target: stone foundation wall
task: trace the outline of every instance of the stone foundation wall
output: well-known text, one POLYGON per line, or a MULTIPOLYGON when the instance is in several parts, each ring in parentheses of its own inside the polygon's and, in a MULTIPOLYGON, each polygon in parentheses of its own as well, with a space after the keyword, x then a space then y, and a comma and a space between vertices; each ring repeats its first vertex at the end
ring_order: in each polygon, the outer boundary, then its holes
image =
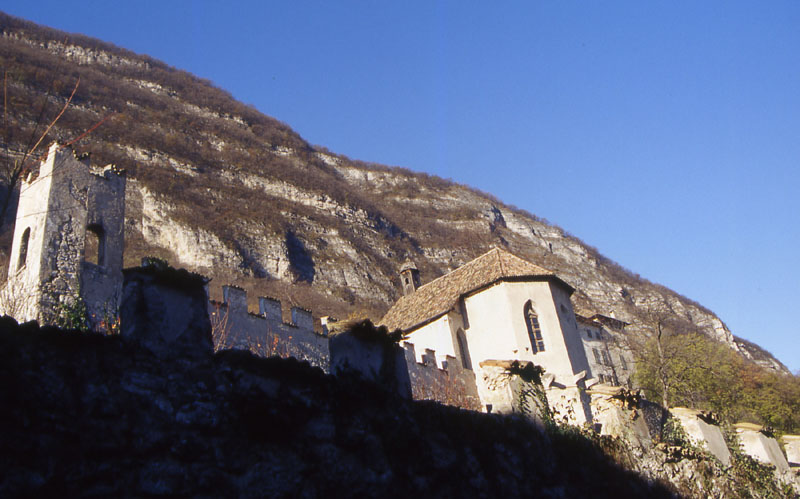
POLYGON ((789 464, 786 458, 783 454, 777 441, 763 432, 763 428, 758 425, 747 423, 739 423, 734 426, 740 441, 742 451, 759 461, 763 463, 775 466, 777 473, 781 473, 790 472, 789 464))
POLYGON ((781 440, 784 446, 786 452, 787 460, 791 468, 800 469, 800 435, 784 435, 781 440))
POLYGON ((622 388, 605 385, 596 385, 587 391, 590 397, 594 428, 602 435, 607 435, 623 439, 627 444, 636 447, 641 450, 647 450, 653 448, 653 443, 644 413, 641 409, 639 398, 622 388))
POLYGON ((686 408, 671 408, 670 413, 679 420, 684 430, 692 443, 714 455, 725 466, 729 465, 731 461, 731 456, 722 432, 719 426, 700 411, 686 408))
POLYGON ((543 388, 539 379, 539 372, 531 362, 521 361, 509 361, 487 360, 480 363, 478 374, 478 390, 486 411, 499 414, 517 414, 530 421, 539 428, 544 428, 546 421, 551 420, 551 415, 543 388))

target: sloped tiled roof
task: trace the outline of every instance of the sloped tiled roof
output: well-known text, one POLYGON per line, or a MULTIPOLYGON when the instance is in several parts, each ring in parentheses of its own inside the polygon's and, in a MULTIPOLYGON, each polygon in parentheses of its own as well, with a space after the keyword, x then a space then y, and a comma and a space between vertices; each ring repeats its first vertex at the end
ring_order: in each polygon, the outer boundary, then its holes
POLYGON ((379 322, 392 330, 400 329, 406 332, 446 313, 456 305, 461 296, 468 294, 501 280, 525 278, 538 279, 553 279, 567 287, 571 293, 572 288, 553 273, 499 248, 495 248, 455 270, 420 287, 412 294, 401 297, 379 322))

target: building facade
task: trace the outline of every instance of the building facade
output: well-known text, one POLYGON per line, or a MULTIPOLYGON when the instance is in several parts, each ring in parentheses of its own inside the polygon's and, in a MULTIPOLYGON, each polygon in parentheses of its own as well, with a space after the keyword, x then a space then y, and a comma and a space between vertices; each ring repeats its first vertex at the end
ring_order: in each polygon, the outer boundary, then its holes
POLYGON ((625 346, 624 328, 628 323, 606 315, 583 312, 578 312, 576 316, 579 334, 583 345, 589 368, 586 378, 593 378, 599 382, 616 386, 625 386, 630 387, 630 378, 634 364, 632 354, 625 346))
MULTIPOLYGON (((545 388, 571 389, 578 392, 598 368, 592 369, 570 298, 574 289, 555 274, 500 249, 495 248, 452 272, 422 286, 409 288, 413 280, 401 280, 405 293, 380 321, 391 330, 400 329, 404 335, 404 342, 413 344, 417 351, 435 350, 437 359, 453 356, 464 368, 476 371, 480 393, 483 367, 501 361, 529 361, 545 369, 545 388)), ((591 418, 586 408, 584 422, 591 418)))

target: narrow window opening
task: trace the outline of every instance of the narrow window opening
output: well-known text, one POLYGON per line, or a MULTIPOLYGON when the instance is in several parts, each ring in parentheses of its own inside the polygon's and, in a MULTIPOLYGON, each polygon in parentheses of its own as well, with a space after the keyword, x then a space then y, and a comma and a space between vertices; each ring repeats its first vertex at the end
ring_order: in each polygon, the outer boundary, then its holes
POLYGON ((599 349, 594 348, 592 349, 593 351, 594 357, 597 363, 602 365, 602 359, 598 350, 599 349))
POLYGON ((21 238, 20 245, 19 255, 17 268, 18 270, 26 266, 27 255, 30 235, 30 228, 26 228, 21 238))
POLYGON ((545 351, 544 343, 540 325, 538 320, 538 316, 533 309, 531 301, 530 300, 525 304, 524 311, 525 320, 532 348, 534 354, 545 351))
POLYGON ((462 329, 458 329, 456 336, 463 369, 472 369, 471 365, 471 361, 467 347, 467 343, 464 331, 462 329))
POLYGON ((610 366, 611 364, 610 358, 607 352, 605 351, 602 352, 604 366, 605 365, 610 366))
POLYGON ((84 257, 84 261, 100 266, 104 266, 105 240, 105 235, 102 226, 93 224, 88 226, 85 234, 84 257))
POLYGON ((620 363, 623 370, 628 370, 627 363, 625 359, 624 355, 620 355, 620 363))

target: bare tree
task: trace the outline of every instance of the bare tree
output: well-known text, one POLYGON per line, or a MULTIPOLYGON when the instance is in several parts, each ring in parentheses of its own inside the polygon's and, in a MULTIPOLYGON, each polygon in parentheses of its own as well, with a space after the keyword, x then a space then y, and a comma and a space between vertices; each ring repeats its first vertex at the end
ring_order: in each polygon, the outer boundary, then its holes
POLYGON ((213 308, 210 315, 210 319, 212 328, 212 338, 214 346, 214 350, 217 351, 231 347, 228 344, 228 339, 230 332, 229 313, 229 309, 226 305, 224 308, 218 303, 213 303, 213 308))
MULTIPOLYGON (((20 180, 27 171, 31 163, 37 159, 37 151, 44 142, 51 130, 62 117, 71 104, 80 85, 80 78, 77 79, 71 93, 55 116, 47 120, 47 108, 53 94, 54 83, 52 78, 47 92, 43 97, 32 126, 26 138, 20 141, 20 148, 13 152, 11 147, 15 137, 15 133, 24 133, 25 128, 23 120, 14 118, 15 113, 8 95, 8 73, 4 70, 3 77, 3 96, 2 129, 1 134, 3 146, 3 153, 0 159, 0 178, 6 185, 7 191, 0 205, 0 227, 2 227, 11 202, 12 196, 20 180)), ((80 140, 93 131, 109 118, 114 113, 110 113, 78 136, 61 147, 67 147, 80 140)))
POLYGON ((10 203, 11 197, 28 165, 36 156, 36 152, 53 127, 63 115, 71 103, 77 91, 80 81, 79 77, 70 95, 56 116, 48 121, 46 117, 47 105, 52 94, 51 90, 53 86, 51 81, 50 88, 42 100, 36 119, 28 137, 24 143, 21 150, 11 151, 11 145, 14 129, 22 128, 20 123, 12 118, 9 113, 10 102, 8 96, 8 78, 7 71, 3 73, 3 109, 2 124, 3 156, 0 160, 0 175, 6 184, 7 190, 6 195, 0 205, 0 228, 4 222, 10 203))
POLYGON ((711 392, 720 390, 726 374, 726 347, 702 334, 695 325, 688 321, 680 319, 667 303, 653 305, 638 314, 641 321, 640 326, 645 335, 638 339, 631 339, 629 343, 635 358, 636 367, 635 378, 638 384, 652 397, 659 399, 664 408, 669 408, 677 403, 694 407, 708 405, 713 397, 711 392))
POLYGON ((27 282, 21 279, 13 280, 8 280, 0 286, 0 315, 7 315, 19 320, 25 316, 35 299, 35 293, 33 287, 27 282))

